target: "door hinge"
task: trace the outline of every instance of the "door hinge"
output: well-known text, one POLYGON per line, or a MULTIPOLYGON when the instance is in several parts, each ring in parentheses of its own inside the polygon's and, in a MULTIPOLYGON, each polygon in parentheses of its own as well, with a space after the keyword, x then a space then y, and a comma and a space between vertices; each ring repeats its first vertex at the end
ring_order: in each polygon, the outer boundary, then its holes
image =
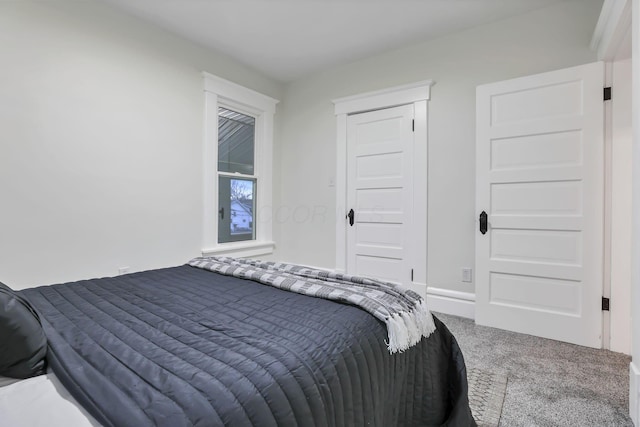
POLYGON ((414 277, 414 269, 411 269, 411 280, 413 283, 414 277))
POLYGON ((610 87, 605 87, 603 91, 603 95, 604 101, 607 101, 612 99, 612 88, 610 87))
POLYGON ((602 311, 610 311, 610 299, 605 297, 602 297, 602 311))
POLYGON ((415 132, 415 120, 412 120, 412 131, 415 132))

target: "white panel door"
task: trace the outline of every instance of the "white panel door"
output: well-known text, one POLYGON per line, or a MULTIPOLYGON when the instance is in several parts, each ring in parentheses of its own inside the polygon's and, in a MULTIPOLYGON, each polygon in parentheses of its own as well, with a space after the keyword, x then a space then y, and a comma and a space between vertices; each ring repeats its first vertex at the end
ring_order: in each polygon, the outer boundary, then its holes
POLYGON ((351 115, 347 118, 347 210, 353 210, 353 221, 349 220, 347 224, 347 273, 372 277, 407 285, 411 282, 411 268, 407 251, 411 241, 413 213, 413 133, 414 104, 351 115))
POLYGON ((596 63, 477 87, 476 212, 478 220, 476 234, 476 323, 597 348, 601 347, 602 317, 601 307, 603 260, 603 63, 596 63), (486 234, 482 234, 480 215, 485 211, 488 221, 486 234))

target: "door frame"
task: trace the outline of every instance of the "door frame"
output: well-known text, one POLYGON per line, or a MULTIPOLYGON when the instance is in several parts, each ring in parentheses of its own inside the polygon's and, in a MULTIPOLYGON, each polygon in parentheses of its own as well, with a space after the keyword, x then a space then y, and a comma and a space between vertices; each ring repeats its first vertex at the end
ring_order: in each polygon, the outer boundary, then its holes
MULTIPOLYGON (((620 218, 620 214, 616 209, 620 205, 619 196, 615 207, 613 203, 614 170, 613 163, 614 152, 618 151, 615 139, 614 117, 618 110, 616 103, 617 96, 612 96, 611 102, 605 102, 605 246, 604 285, 603 296, 611 299, 611 311, 603 311, 603 348, 631 354, 631 304, 626 302, 631 300, 631 272, 620 268, 624 264, 614 263, 612 257, 616 256, 620 248, 612 233, 613 221, 620 218)), ((625 42, 632 38, 632 0, 605 0, 591 41, 590 49, 597 52, 597 60, 605 62, 605 74, 606 86, 614 86, 613 92, 617 94, 613 80, 614 72, 619 64, 619 54, 625 49, 631 50, 631 46, 625 46, 625 42)), ((632 235, 631 224, 625 224, 628 233, 632 235)), ((629 199, 622 202, 631 203, 632 194, 628 194, 629 199)), ((630 80, 634 80, 632 71, 630 80)), ((626 254, 630 259, 632 254, 626 254)))
POLYGON ((409 249, 414 267, 414 273, 411 289, 426 297, 427 259, 427 162, 428 158, 427 109, 431 88, 434 83, 431 79, 413 83, 336 99, 332 101, 335 107, 334 113, 337 121, 337 132, 336 145, 337 151, 335 184, 336 192, 336 235, 336 254, 335 271, 345 272, 347 264, 347 223, 346 219, 347 207, 347 115, 409 104, 414 104, 415 117, 414 146, 414 218, 424 218, 424 221, 413 221, 416 228, 415 238, 409 249))

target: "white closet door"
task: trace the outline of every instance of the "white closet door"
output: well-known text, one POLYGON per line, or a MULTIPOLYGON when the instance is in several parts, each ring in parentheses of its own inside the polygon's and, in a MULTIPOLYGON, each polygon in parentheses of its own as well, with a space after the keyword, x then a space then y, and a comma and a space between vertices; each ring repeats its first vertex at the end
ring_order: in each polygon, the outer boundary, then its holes
POLYGON ((603 63, 595 63, 582 66, 480 86, 477 90, 476 215, 486 212, 488 221, 486 235, 476 230, 476 323, 593 347, 601 347, 602 317, 601 307, 603 259, 603 63))
POLYGON ((412 242, 413 204, 413 130, 414 104, 357 114, 349 116, 347 122, 347 211, 353 210, 353 224, 347 224, 347 273, 374 277, 406 285, 411 283, 411 263, 409 259, 409 248, 412 242))

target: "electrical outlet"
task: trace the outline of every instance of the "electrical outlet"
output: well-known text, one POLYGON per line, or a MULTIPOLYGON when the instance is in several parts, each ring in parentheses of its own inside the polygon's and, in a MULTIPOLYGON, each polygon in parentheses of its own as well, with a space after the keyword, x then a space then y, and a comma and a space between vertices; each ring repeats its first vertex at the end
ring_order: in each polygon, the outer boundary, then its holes
POLYGON ((466 282, 471 283, 472 281, 472 269, 470 268, 463 268, 462 271, 462 282, 466 282))
POLYGON ((126 266, 124 267, 120 267, 118 270, 118 274, 121 275, 129 273, 130 267, 126 266))

